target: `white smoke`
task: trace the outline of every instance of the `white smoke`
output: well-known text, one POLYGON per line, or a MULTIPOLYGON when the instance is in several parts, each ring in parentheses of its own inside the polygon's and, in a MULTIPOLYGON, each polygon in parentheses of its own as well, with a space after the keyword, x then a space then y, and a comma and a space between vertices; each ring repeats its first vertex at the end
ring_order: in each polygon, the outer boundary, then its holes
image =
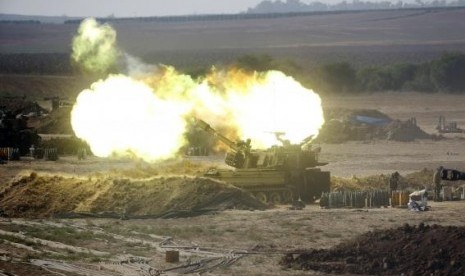
POLYGON ((145 63, 139 58, 131 55, 127 53, 123 53, 121 60, 119 65, 123 67, 122 71, 127 75, 131 77, 139 79, 147 77, 154 74, 158 73, 159 68, 155 65, 145 63))

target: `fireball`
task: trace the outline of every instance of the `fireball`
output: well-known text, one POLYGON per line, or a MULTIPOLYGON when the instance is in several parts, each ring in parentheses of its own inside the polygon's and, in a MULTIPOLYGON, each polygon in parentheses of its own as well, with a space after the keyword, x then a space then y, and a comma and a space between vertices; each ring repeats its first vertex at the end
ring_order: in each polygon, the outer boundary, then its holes
POLYGON ((252 139, 252 147, 267 147, 278 144, 276 133, 283 133, 282 138, 296 144, 311 136, 316 137, 321 126, 324 122, 320 97, 311 90, 305 88, 292 78, 279 71, 271 71, 264 73, 257 73, 237 79, 235 72, 232 77, 225 80, 226 84, 226 95, 225 104, 233 122, 238 128, 240 136, 252 139))
MULTIPOLYGON (((94 154, 103 157, 114 155, 127 155, 136 156, 150 162, 167 159, 176 155, 186 142, 184 138, 190 118, 194 116, 206 121, 214 127, 228 128, 239 136, 232 138, 251 139, 253 147, 263 148, 279 144, 276 133, 282 133, 282 138, 296 144, 311 136, 316 137, 320 128, 324 122, 320 96, 313 91, 304 87, 294 79, 278 71, 248 73, 240 70, 212 70, 209 75, 202 79, 194 79, 188 75, 180 73, 174 68, 169 66, 155 67, 142 64, 138 67, 136 58, 131 58, 126 63, 131 64, 132 68, 138 68, 138 74, 112 75, 96 82, 80 93, 72 110, 71 123, 76 136, 88 142, 94 154), (140 72, 140 68, 147 68, 147 72, 140 72)), ((111 49, 114 54, 118 52, 113 42, 116 35, 109 25, 100 26, 94 21, 84 21, 79 30, 78 37, 83 37, 88 39, 74 39, 81 46, 72 49, 111 49)), ((111 59, 106 59, 97 51, 90 51, 99 57, 93 64, 105 67, 111 59)), ((120 58, 127 58, 132 56, 121 53, 120 58)), ((80 56, 74 51, 72 56, 80 56)))
POLYGON ((71 122, 76 136, 88 142, 94 154, 101 157, 107 157, 113 154, 122 155, 134 155, 146 161, 151 162, 172 157, 185 142, 183 135, 186 127, 186 123, 183 117, 189 109, 185 104, 161 99, 154 94, 151 88, 141 82, 122 75, 110 75, 107 79, 96 82, 88 89, 81 92, 72 111, 71 122))

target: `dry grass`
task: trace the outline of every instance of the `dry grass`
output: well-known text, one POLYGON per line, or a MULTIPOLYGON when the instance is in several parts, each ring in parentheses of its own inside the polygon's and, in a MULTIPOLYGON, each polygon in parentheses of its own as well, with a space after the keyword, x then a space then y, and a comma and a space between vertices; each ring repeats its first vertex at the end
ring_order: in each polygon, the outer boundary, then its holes
POLYGON ((232 208, 265 208, 255 198, 233 186, 207 178, 180 176, 150 178, 146 179, 135 179, 112 177, 95 177, 88 179, 72 177, 52 176, 42 176, 33 172, 28 176, 24 176, 17 180, 10 183, 3 189, 0 203, 4 212, 8 215, 14 217, 45 217, 78 214, 86 214, 116 217, 131 217, 192 215, 208 211, 232 208))
MULTIPOLYGON (((354 175, 350 178, 348 178, 333 176, 331 179, 331 188, 333 191, 352 190, 382 189, 387 189, 391 175, 381 174, 380 175, 364 176, 358 177, 354 175)), ((433 190, 432 182, 434 171, 429 169, 425 169, 415 172, 403 175, 400 176, 399 185, 398 189, 421 189, 426 186, 426 187, 433 190)))

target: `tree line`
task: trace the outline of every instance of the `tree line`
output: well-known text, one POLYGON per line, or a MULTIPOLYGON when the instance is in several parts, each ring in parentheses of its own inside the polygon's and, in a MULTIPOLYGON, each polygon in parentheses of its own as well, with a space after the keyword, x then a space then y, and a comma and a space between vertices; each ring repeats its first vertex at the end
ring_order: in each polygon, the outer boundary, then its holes
POLYGON ((428 1, 416 0, 414 3, 410 2, 396 1, 398 2, 390 1, 375 1, 377 2, 354 0, 352 2, 344 1, 332 4, 323 3, 319 1, 313 1, 309 3, 304 3, 299 0, 274 1, 266 0, 261 2, 254 7, 247 10, 247 13, 252 14, 281 13, 310 12, 335 11, 377 10, 398 9, 436 8, 437 7, 461 7, 465 6, 465 0, 445 1, 447 0, 434 0, 428 1))
POLYGON ((74 71, 72 67, 70 58, 68 53, 19 53, 15 54, 0 54, 0 73, 11 74, 36 74, 40 75, 45 74, 54 74, 61 75, 72 74, 74 71))
MULTIPOLYGON (((323 64, 310 71, 302 69, 299 64, 290 59, 278 60, 267 54, 245 55, 237 57, 231 66, 250 71, 258 71, 279 70, 295 78, 306 86, 311 88, 323 94, 348 94, 364 92, 393 91, 439 92, 452 93, 465 93, 465 54, 457 52, 444 53, 440 58, 427 62, 417 64, 411 63, 403 63, 356 68, 348 61, 323 64)), ((79 70, 73 67, 69 58, 69 54, 52 53, 50 54, 0 54, 0 73, 13 74, 44 74, 69 75, 78 74, 79 70)), ((194 66, 190 68, 177 68, 194 77, 202 77, 209 73, 209 68, 194 66)))
POLYGON ((0 24, 40 24, 42 23, 38 20, 0 20, 0 24))
POLYGON ((316 69, 310 76, 310 84, 316 90, 326 93, 344 94, 362 92, 395 91, 440 92, 451 93, 465 93, 465 54, 459 53, 445 53, 438 59, 419 64, 402 63, 384 66, 372 66, 356 70, 349 62, 342 62, 323 65, 316 69))
POLYGON ((465 53, 445 53, 439 58, 431 61, 418 64, 407 63, 379 66, 371 66, 357 69, 349 62, 330 63, 319 66, 311 72, 304 71, 295 63, 289 60, 278 61, 267 55, 245 55, 236 59, 235 66, 242 69, 252 71, 280 70, 294 77, 301 82, 322 94, 350 94, 364 92, 398 91, 434 92, 457 93, 465 93, 465 53))

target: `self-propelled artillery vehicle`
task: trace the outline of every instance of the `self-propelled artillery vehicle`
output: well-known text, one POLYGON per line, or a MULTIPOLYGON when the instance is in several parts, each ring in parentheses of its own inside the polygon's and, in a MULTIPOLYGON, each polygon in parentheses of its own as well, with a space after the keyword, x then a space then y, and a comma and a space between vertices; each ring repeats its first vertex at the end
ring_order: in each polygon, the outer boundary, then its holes
POLYGON ((212 169, 205 173, 205 176, 221 180, 248 191, 261 201, 267 203, 288 203, 300 199, 306 202, 310 203, 319 198, 323 192, 330 192, 330 173, 317 167, 328 164, 318 162, 318 156, 320 148, 312 148, 311 144, 306 141, 298 145, 293 145, 277 136, 283 145, 270 147, 264 150, 252 149, 250 139, 246 141, 239 140, 235 142, 220 134, 204 121, 196 120, 197 126, 209 133, 227 145, 229 149, 225 158, 225 163, 235 169, 212 169))

